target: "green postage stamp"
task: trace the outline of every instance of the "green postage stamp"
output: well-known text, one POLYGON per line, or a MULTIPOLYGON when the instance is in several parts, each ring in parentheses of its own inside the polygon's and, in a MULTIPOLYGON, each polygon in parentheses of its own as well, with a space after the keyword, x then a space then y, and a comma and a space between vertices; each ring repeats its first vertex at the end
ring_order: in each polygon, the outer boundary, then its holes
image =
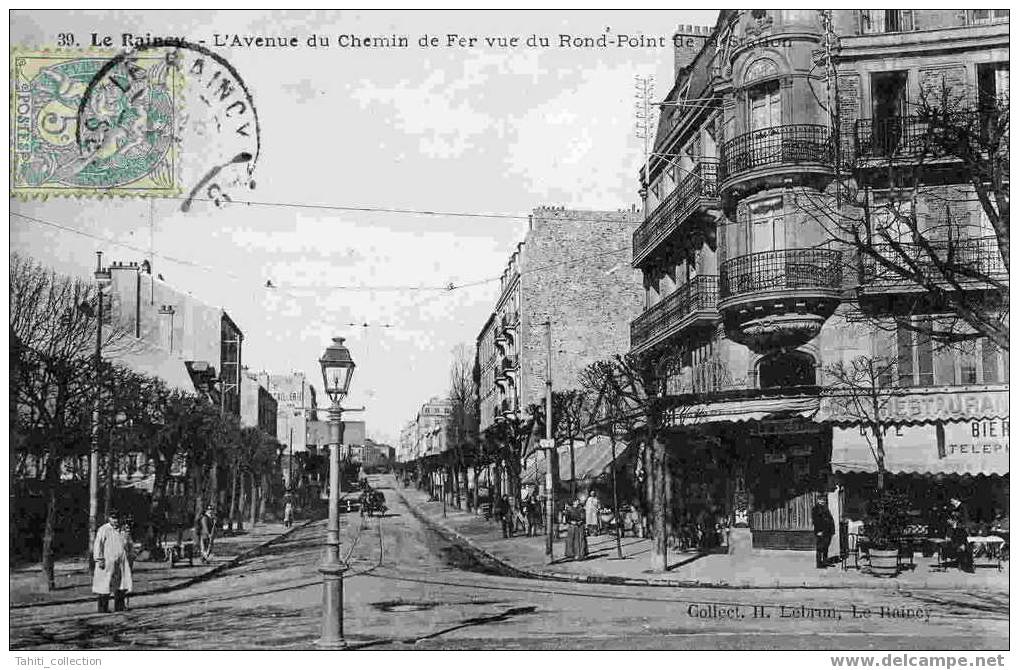
POLYGON ((139 54, 108 69, 93 85, 89 85, 117 53, 90 51, 16 51, 12 52, 11 132, 11 196, 26 198, 56 196, 98 197, 119 195, 160 197, 177 196, 180 192, 176 135, 182 97, 182 73, 161 54, 139 54))

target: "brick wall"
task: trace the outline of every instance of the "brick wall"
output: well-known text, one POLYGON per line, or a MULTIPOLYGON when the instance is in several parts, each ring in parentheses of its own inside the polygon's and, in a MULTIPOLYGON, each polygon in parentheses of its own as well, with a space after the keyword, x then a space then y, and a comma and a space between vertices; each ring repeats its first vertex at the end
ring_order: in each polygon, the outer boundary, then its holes
POLYGON ((544 399, 547 349, 544 321, 552 320, 553 377, 555 390, 578 387, 577 374, 589 363, 629 350, 629 322, 642 310, 643 294, 640 278, 629 266, 631 237, 641 218, 640 212, 590 211, 541 208, 533 212, 531 229, 526 237, 522 255, 520 349, 521 372, 518 381, 522 409, 544 399), (569 264, 568 259, 583 259, 569 264))

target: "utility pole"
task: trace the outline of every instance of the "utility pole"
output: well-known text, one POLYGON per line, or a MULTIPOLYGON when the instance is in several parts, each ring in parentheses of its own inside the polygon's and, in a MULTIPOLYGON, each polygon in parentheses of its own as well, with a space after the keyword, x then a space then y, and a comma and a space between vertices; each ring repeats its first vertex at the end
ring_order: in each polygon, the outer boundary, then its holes
POLYGON ((104 317, 104 286, 110 278, 110 273, 102 267, 102 252, 97 250, 97 266, 94 274, 97 286, 96 337, 94 356, 95 382, 95 389, 90 430, 89 489, 88 552, 91 566, 94 560, 92 553, 98 525, 99 451, 99 429, 102 385, 101 381, 102 359, 102 329, 104 317))
POLYGON ((644 165, 641 190, 642 206, 645 213, 647 212, 647 195, 650 182, 649 170, 650 144, 656 129, 655 113, 657 109, 653 101, 655 90, 655 75, 638 76, 634 77, 635 93, 635 136, 643 141, 644 165))
POLYGON ((553 391, 552 372, 552 352, 551 319, 544 323, 546 330, 547 358, 546 381, 546 433, 544 443, 546 450, 546 487, 548 491, 546 554, 550 561, 554 560, 553 545, 555 534, 555 496, 553 472, 553 458, 557 459, 558 455, 552 435, 552 395, 553 391))

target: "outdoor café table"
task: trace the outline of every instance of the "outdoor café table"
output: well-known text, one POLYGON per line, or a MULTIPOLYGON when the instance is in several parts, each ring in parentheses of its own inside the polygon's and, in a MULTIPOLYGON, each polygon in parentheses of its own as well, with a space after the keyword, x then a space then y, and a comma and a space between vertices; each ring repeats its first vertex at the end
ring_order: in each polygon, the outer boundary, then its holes
POLYGON ((982 548, 982 554, 993 561, 998 569, 1001 570, 1001 550, 1006 541, 1003 538, 993 535, 987 536, 968 536, 967 541, 970 545, 975 556, 982 548))

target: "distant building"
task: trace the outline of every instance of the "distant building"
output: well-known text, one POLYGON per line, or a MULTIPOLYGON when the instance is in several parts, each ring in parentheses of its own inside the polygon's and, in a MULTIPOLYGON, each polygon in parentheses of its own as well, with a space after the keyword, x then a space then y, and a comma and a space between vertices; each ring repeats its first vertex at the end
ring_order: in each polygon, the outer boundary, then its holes
POLYGON ((446 430, 448 420, 452 410, 451 402, 446 398, 434 397, 422 405, 415 422, 416 426, 415 458, 442 453, 448 448, 446 430))
POLYGON ((171 361, 178 360, 184 362, 197 391, 206 395, 226 412, 239 417, 243 335, 240 329, 223 308, 210 305, 173 287, 159 276, 153 276, 151 267, 147 261, 140 264, 113 262, 110 267, 110 321, 131 335, 154 347, 171 361))
POLYGON ((629 265, 628 253, 633 234, 642 219, 639 211, 591 211, 541 207, 532 212, 529 230, 510 258, 502 277, 500 295, 476 342, 479 373, 480 429, 484 430, 501 418, 517 415, 544 398, 548 349, 545 322, 552 322, 552 375, 555 390, 577 388, 579 373, 589 364, 629 350, 628 321, 640 312, 641 280, 629 265))
POLYGON ((241 425, 247 427, 256 427, 275 439, 277 435, 277 402, 261 382, 258 375, 248 371, 246 367, 242 372, 241 387, 241 408, 240 417, 241 425))
POLYGON ((275 374, 263 371, 257 374, 260 382, 277 401, 277 440, 287 447, 287 452, 299 453, 307 450, 306 434, 308 421, 316 419, 317 407, 316 391, 303 372, 297 371, 289 373, 275 374))
POLYGON ((407 463, 415 459, 415 451, 417 440, 417 424, 416 420, 409 420, 401 430, 399 445, 396 452, 396 460, 401 463, 407 463))

